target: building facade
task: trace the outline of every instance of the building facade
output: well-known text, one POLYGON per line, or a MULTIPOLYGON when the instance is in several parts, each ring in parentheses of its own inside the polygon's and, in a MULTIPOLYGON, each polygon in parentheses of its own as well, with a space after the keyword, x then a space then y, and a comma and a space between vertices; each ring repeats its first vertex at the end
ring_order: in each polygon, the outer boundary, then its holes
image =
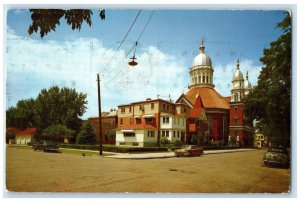
POLYGON ((118 127, 116 130, 116 145, 119 146, 125 145, 132 146, 138 146, 142 147, 147 146, 154 146, 159 145, 161 140, 165 139, 170 142, 183 141, 186 137, 186 118, 189 114, 189 108, 187 105, 179 103, 173 103, 169 101, 160 99, 151 100, 149 98, 144 101, 127 104, 118 106, 118 127))
POLYGON ((26 145, 29 143, 32 143, 34 135, 36 131, 36 129, 34 128, 28 128, 24 130, 19 130, 15 128, 7 128, 6 132, 14 132, 15 136, 15 139, 13 140, 9 140, 9 144, 13 144, 26 145))
MULTIPOLYGON (((101 120, 102 122, 102 140, 103 144, 115 144, 116 135, 115 130, 116 129, 118 125, 118 121, 117 110, 113 109, 112 108, 110 112, 104 112, 101 114, 102 118, 101 120)), ((99 131, 100 133, 99 126, 99 117, 92 117, 87 120, 92 124, 92 125, 95 131, 96 138, 99 143, 99 131)))
POLYGON ((190 79, 189 89, 177 99, 176 103, 183 103, 191 107, 190 114, 187 118, 187 143, 191 143, 192 137, 196 136, 200 137, 204 144, 213 144, 228 145, 232 141, 235 135, 236 140, 235 144, 242 146, 253 146, 253 132, 252 125, 247 122, 244 115, 242 99, 251 91, 251 85, 248 79, 248 72, 247 74, 246 81, 244 81, 242 73, 239 68, 239 60, 232 81, 233 87, 231 91, 231 96, 225 97, 221 95, 214 89, 213 78, 213 73, 214 71, 212 61, 209 56, 205 52, 205 48, 203 40, 199 48, 200 52, 193 60, 191 68, 189 69, 190 79))

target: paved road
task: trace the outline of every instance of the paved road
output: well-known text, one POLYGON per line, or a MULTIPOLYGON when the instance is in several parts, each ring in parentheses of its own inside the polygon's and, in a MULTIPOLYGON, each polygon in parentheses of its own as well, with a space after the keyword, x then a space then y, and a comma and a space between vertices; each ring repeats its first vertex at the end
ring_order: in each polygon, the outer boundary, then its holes
POLYGON ((7 147, 6 156, 6 185, 8 190, 19 192, 99 192, 112 193, 116 192, 147 193, 266 193, 285 193, 289 191, 290 179, 290 170, 286 169, 267 168, 262 165, 262 158, 264 151, 259 150, 230 153, 205 155, 200 157, 180 158, 144 159, 140 160, 126 159, 114 159, 95 156, 83 156, 67 154, 61 154, 37 152, 30 150, 7 147))

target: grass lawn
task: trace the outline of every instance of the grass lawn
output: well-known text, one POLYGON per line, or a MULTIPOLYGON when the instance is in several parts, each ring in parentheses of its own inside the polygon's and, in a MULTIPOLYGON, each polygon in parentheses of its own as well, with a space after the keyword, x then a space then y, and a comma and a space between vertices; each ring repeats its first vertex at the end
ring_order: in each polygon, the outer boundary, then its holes
MULTIPOLYGON (((83 155, 86 156, 99 156, 99 151, 89 151, 79 150, 64 148, 59 148, 59 152, 65 154, 83 155)), ((7 147, 17 148, 19 149, 23 149, 32 150, 32 147, 31 146, 19 145, 13 144, 15 145, 7 145, 7 147)), ((103 153, 102 156, 109 156, 114 154, 111 154, 103 153)))

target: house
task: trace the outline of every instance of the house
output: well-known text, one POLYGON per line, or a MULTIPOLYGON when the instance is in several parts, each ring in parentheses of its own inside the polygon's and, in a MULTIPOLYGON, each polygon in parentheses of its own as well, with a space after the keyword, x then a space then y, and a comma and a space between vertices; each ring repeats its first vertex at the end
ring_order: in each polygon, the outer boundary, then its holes
POLYGON ((14 142, 15 144, 26 145, 29 143, 31 143, 33 141, 33 137, 36 131, 36 128, 28 128, 24 130, 19 130, 15 128, 7 128, 6 132, 14 132, 15 134, 15 139, 14 141, 10 141, 10 143, 12 143, 14 142))
MULTIPOLYGON (((115 130, 117 127, 118 119, 117 114, 117 110, 113 109, 111 109, 110 112, 104 112, 101 114, 102 118, 101 117, 102 125, 102 142, 105 144, 115 144, 115 138, 116 138, 115 134, 115 130)), ((92 125, 95 130, 96 139, 99 140, 99 117, 92 117, 88 119, 88 120, 92 125)))
POLYGON ((257 133, 255 134, 254 135, 254 144, 253 146, 257 148, 268 147, 268 144, 267 137, 262 134, 257 133))
POLYGON ((123 145, 144 147, 147 146, 154 146, 159 145, 162 139, 167 139, 169 142, 184 141, 186 137, 186 118, 189 114, 189 106, 181 103, 173 103, 173 102, 161 99, 153 99, 148 98, 146 100, 123 105, 119 105, 117 113, 118 117, 118 127, 116 130, 116 145, 119 146, 123 145))

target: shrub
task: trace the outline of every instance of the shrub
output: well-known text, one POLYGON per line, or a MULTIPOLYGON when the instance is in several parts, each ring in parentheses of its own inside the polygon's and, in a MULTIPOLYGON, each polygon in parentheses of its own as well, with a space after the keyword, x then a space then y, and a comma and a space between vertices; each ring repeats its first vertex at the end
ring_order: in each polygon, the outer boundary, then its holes
MULTIPOLYGON (((164 147, 131 147, 123 146, 107 145, 103 145, 103 151, 116 152, 120 153, 139 152, 155 152, 164 151, 168 151, 168 148, 164 147)), ((62 148, 69 148, 85 150, 99 150, 99 145, 89 145, 71 144, 60 144, 62 145, 58 145, 62 148)))

